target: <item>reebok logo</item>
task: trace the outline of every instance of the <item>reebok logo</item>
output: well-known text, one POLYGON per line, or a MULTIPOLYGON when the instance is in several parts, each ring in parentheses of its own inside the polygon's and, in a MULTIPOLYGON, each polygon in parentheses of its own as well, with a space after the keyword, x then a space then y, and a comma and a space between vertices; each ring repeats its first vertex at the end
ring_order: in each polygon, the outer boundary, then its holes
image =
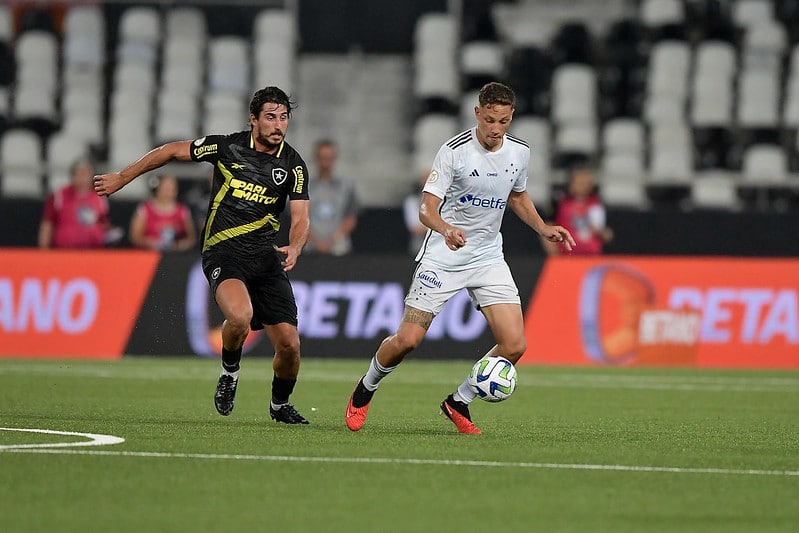
POLYGON ((477 170, 478 169, 473 169, 473 170, 469 175, 473 177, 479 177, 480 175, 477 170))

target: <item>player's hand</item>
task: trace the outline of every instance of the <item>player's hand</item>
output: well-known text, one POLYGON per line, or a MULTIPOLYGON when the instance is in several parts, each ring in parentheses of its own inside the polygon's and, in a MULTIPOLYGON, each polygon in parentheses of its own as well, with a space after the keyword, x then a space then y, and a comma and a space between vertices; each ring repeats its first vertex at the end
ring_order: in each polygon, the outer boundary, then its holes
POLYGON ((109 196, 123 187, 125 183, 120 173, 117 172, 99 175, 95 175, 93 179, 93 184, 95 192, 100 196, 109 196))
POLYGON ((291 246, 283 246, 281 247, 276 247, 274 248, 278 255, 281 259, 281 263, 285 271, 290 271, 295 266, 299 255, 299 251, 295 248, 291 246))
POLYGON ((462 230, 451 226, 445 230, 444 235, 446 244, 448 248, 454 251, 459 249, 463 247, 467 242, 465 234, 462 230))
POLYGON ((567 251, 570 251, 577 246, 569 231, 564 227, 557 225, 546 225, 541 235, 542 237, 551 242, 560 243, 565 247, 567 251))

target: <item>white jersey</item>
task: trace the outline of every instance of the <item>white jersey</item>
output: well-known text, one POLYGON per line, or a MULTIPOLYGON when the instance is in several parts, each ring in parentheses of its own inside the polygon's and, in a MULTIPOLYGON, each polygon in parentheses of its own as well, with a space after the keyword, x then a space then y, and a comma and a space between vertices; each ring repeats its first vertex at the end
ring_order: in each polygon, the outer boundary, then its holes
POLYGON ((429 230, 416 259, 447 270, 461 270, 504 261, 502 239, 500 228, 511 191, 520 192, 526 191, 530 150, 527 143, 508 134, 504 136, 501 148, 494 152, 486 150, 476 138, 476 126, 453 137, 442 146, 435 157, 424 191, 441 198, 440 214, 445 221, 466 233, 466 246, 454 251, 448 248, 442 235, 429 230))

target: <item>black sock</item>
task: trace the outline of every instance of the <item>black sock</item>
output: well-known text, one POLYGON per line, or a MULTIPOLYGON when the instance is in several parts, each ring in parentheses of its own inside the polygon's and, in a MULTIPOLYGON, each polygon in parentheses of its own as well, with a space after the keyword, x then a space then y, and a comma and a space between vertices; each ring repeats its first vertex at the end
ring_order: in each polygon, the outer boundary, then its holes
POLYGON ((242 349, 241 347, 235 350, 229 351, 223 347, 222 350, 222 368, 228 372, 237 372, 240 368, 240 363, 242 355, 242 349))
POLYGON ((274 376, 272 383, 272 403, 279 405, 287 403, 290 396, 295 386, 297 378, 285 379, 274 376))
POLYGON ((354 392, 353 393, 352 403, 353 407, 358 408, 363 407, 368 404, 371 400, 373 396, 375 391, 371 391, 366 388, 363 383, 363 378, 358 383, 354 392))

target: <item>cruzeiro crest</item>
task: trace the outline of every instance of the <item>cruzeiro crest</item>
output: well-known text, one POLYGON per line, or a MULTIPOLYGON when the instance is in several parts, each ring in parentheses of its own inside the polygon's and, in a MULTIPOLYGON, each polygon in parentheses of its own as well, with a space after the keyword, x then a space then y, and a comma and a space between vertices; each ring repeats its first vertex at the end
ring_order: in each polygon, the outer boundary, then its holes
POLYGON ((279 168, 273 168, 272 173, 272 177, 276 185, 280 185, 286 180, 288 173, 285 169, 279 168))

